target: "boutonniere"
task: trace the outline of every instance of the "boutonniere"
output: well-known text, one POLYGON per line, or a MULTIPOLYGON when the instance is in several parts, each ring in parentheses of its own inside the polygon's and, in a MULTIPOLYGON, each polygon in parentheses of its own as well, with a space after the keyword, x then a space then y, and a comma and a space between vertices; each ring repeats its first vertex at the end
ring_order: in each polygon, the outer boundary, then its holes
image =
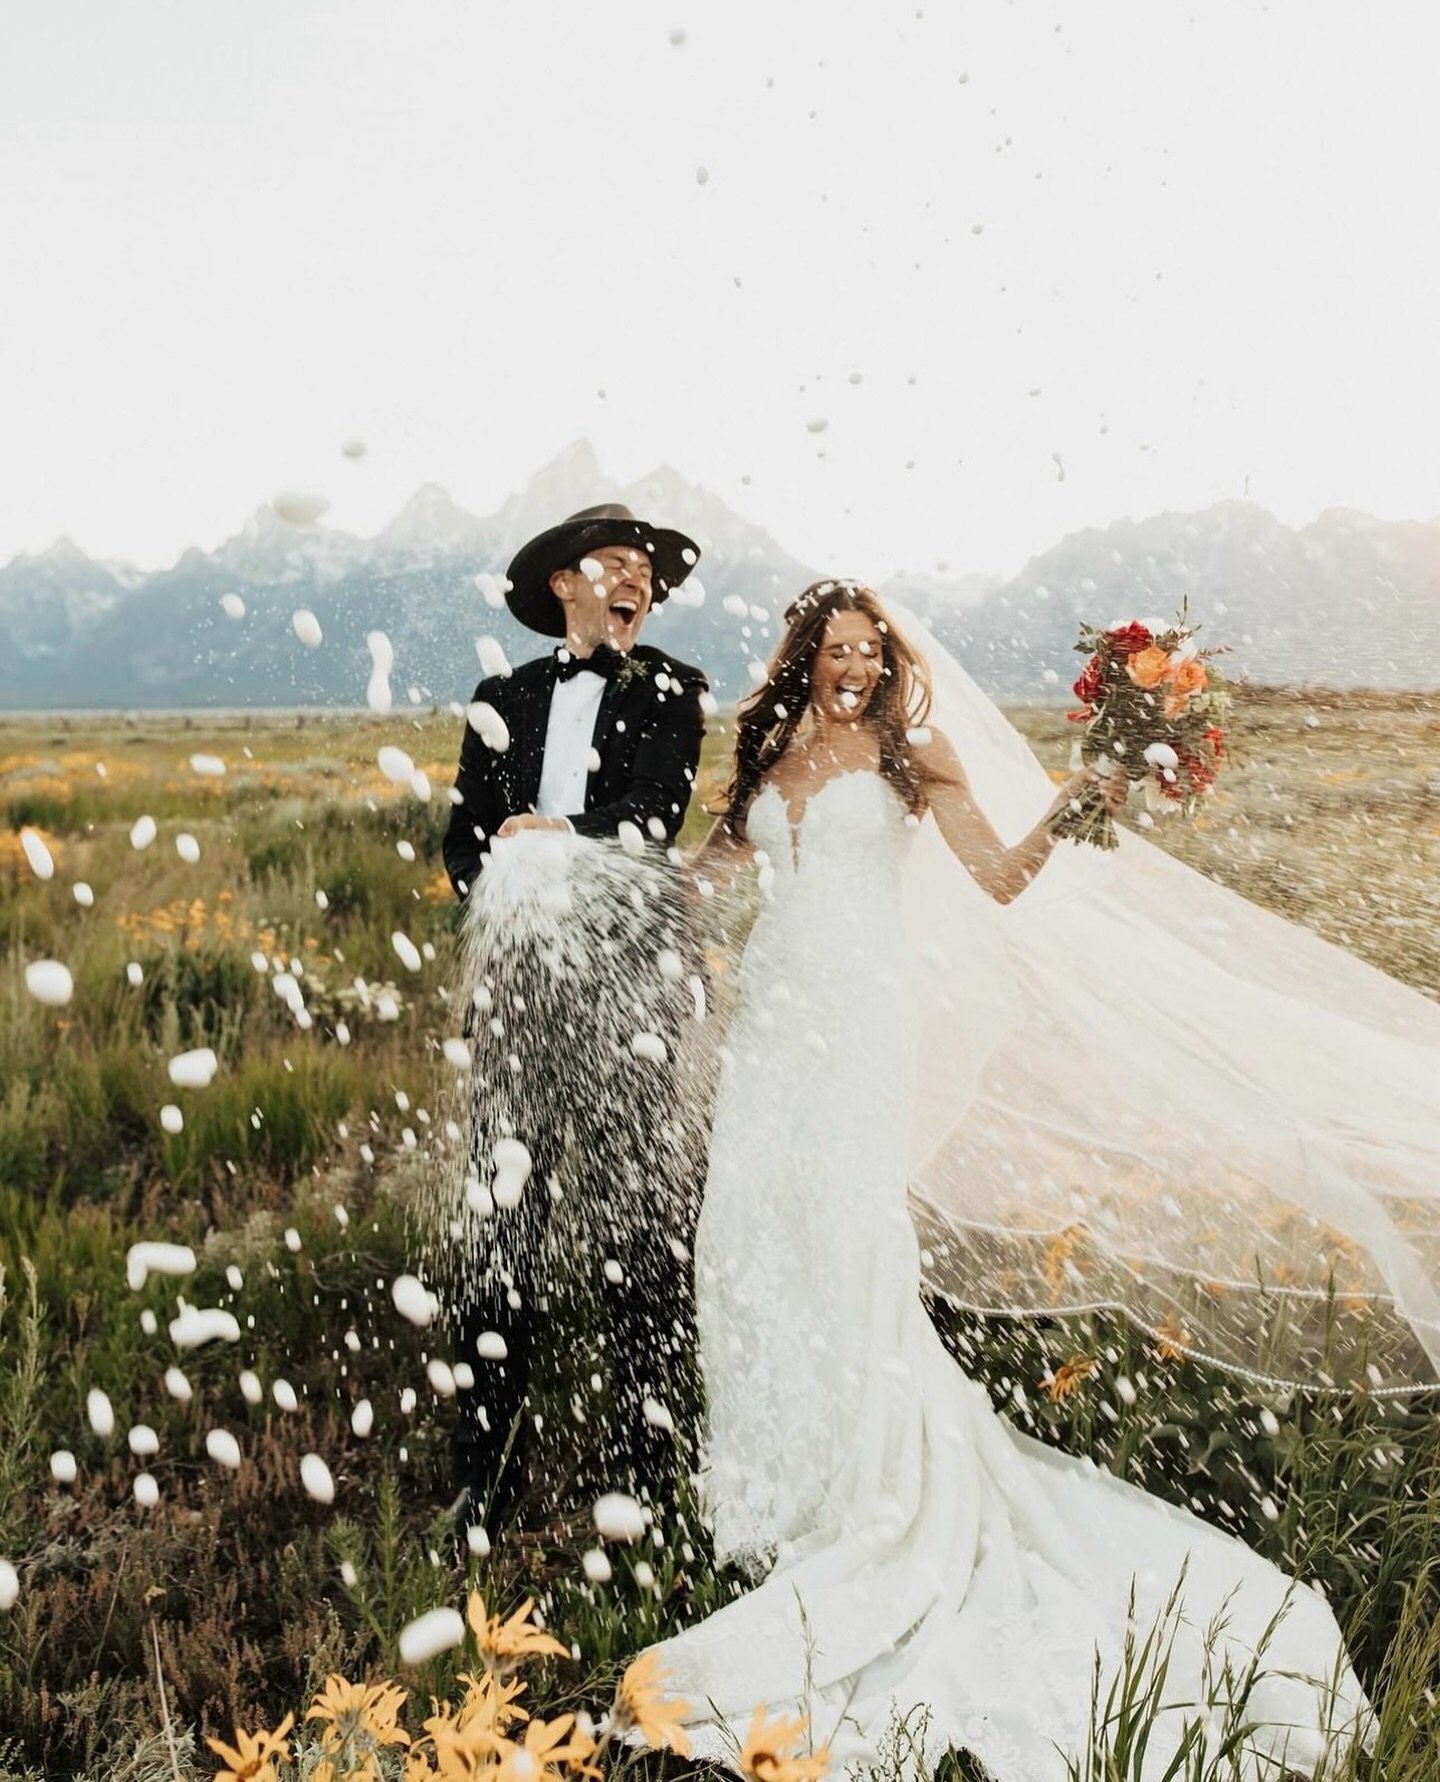
POLYGON ((618 689, 625 689, 635 677, 649 677, 649 664, 631 654, 625 656, 615 676, 615 683, 618 689))

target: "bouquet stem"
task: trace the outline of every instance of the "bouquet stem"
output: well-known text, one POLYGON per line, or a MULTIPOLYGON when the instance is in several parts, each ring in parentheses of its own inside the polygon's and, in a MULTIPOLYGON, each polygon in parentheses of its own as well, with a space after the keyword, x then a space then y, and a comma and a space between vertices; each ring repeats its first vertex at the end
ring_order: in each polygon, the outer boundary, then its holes
POLYGON ((1105 802, 1103 790, 1098 784, 1089 784, 1051 817, 1048 828, 1055 837, 1092 845, 1107 850, 1114 850, 1118 845, 1116 826, 1105 802))

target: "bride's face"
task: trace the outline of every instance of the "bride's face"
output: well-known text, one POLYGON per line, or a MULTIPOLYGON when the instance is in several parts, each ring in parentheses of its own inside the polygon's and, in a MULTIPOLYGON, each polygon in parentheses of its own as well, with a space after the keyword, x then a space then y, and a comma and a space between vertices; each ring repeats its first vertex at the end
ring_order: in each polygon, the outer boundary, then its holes
POLYGON ((818 716, 837 722, 858 721, 869 707, 883 669, 883 639, 876 625, 864 612, 840 611, 831 615, 811 670, 811 702, 818 716))

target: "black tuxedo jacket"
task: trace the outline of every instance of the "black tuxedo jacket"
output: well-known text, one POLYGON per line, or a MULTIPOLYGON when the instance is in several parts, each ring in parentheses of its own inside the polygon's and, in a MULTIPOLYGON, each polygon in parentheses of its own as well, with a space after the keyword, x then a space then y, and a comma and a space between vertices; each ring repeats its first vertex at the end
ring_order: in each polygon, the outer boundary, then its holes
MULTIPOLYGON (((631 651, 628 665, 605 686, 592 739, 601 766, 589 775, 584 811, 566 813, 578 835, 613 837, 622 821, 631 821, 649 838, 651 820, 657 818, 669 840, 679 832, 693 790, 705 724, 699 698, 708 685, 701 671, 642 644, 631 651)), ((551 654, 518 667, 511 675, 482 679, 471 699, 489 703, 506 722, 511 741, 503 754, 491 750, 467 723, 455 786, 458 796, 443 844, 445 867, 459 896, 467 896, 491 837, 508 816, 533 811, 539 791, 552 691, 556 681, 556 658, 551 654)))

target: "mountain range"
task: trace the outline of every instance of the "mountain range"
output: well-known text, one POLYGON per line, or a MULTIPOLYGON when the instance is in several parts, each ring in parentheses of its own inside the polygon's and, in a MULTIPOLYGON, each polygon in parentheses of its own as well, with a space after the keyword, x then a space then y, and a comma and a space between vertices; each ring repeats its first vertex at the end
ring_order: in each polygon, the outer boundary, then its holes
MULTIPOLYGON (((365 635, 382 630, 394 646, 397 701, 463 701, 479 675, 474 639, 489 632, 516 661, 545 646, 494 605, 497 578, 517 546, 560 516, 601 500, 617 500, 691 534, 704 549, 691 599, 656 610, 646 639, 707 668, 722 698, 747 686, 750 663, 769 654, 780 609, 817 573, 717 497, 666 467, 624 486, 604 474, 588 442, 577 441, 487 518, 467 513, 439 486, 424 485, 374 539, 288 520, 267 504, 212 553, 189 548, 170 569, 150 572, 92 559, 68 540, 0 567, 0 706, 15 709, 359 705, 371 666, 365 635), (291 622, 300 607, 315 613, 323 641, 307 649, 291 622)), ((880 589, 915 606, 989 691, 1008 698, 1063 695, 1079 622, 1174 614, 1184 599, 1204 628, 1201 641, 1231 645, 1228 672, 1271 683, 1440 687, 1440 522, 1388 522, 1338 509, 1294 530, 1252 502, 1227 501, 1201 511, 1127 520, 1069 535, 1012 578, 901 576, 880 589)))

